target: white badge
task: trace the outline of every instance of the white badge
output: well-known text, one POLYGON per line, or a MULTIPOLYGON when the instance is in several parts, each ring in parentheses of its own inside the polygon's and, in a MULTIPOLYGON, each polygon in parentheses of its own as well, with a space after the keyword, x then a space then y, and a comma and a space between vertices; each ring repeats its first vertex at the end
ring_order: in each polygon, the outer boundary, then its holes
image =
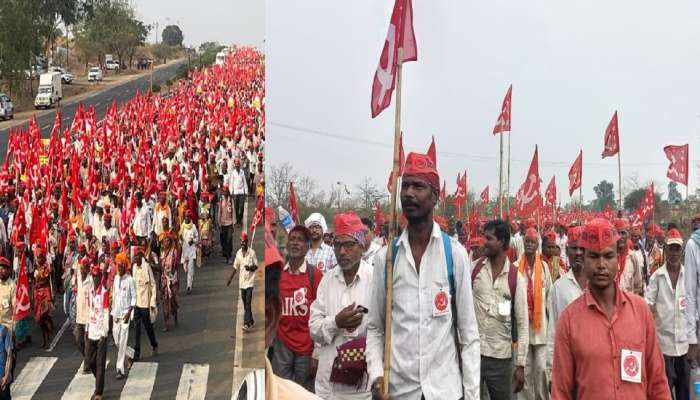
POLYGON ((506 316, 510 315, 511 311, 511 304, 510 300, 504 300, 498 303, 498 314, 501 316, 506 316))
POLYGON ((437 316, 446 315, 450 313, 450 300, 447 291, 443 288, 434 291, 433 312, 433 317, 437 316))
POLYGON ((642 367, 642 352, 625 349, 621 349, 621 379, 626 382, 641 383, 642 367))
POLYGON ((300 306, 306 304, 306 289, 307 288, 303 287, 298 289, 293 293, 293 306, 295 307, 300 306))
POLYGON ((679 309, 682 311, 686 309, 687 302, 685 296, 680 296, 678 301, 679 303, 679 309))

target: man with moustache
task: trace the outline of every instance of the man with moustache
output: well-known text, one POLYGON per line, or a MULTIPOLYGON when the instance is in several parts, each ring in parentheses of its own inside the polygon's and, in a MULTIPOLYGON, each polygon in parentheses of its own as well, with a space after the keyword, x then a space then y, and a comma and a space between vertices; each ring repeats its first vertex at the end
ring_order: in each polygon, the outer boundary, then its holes
POLYGON ((370 298, 366 356, 372 390, 374 398, 384 398, 380 391, 383 385, 386 295, 387 284, 393 285, 392 330, 389 393, 390 398, 435 400, 476 399, 479 392, 479 336, 472 297, 469 262, 466 251, 457 241, 448 237, 433 219, 433 211, 439 199, 440 182, 434 161, 426 154, 411 153, 407 156, 400 191, 402 210, 408 224, 398 239, 392 243, 392 259, 387 266, 386 250, 380 251, 375 258, 372 294, 370 298), (386 282, 386 268, 393 268, 393 282, 386 282))
POLYGON ((311 317, 309 323, 312 338, 319 349, 318 371, 316 375, 315 392, 318 396, 327 399, 371 399, 370 386, 361 384, 365 374, 359 374, 360 385, 353 381, 359 376, 355 372, 351 375, 339 369, 337 365, 337 348, 345 343, 366 337, 367 321, 363 314, 370 299, 373 271, 372 265, 363 259, 363 253, 367 232, 367 227, 354 212, 335 214, 335 237, 334 246, 338 267, 328 272, 319 286, 317 298, 311 307, 311 317))
POLYGON ((584 226, 580 241, 584 251, 584 270, 588 280, 588 288, 562 312, 556 328, 552 374, 552 399, 596 400, 601 399, 671 399, 670 393, 664 369, 664 362, 656 333, 654 319, 648 306, 643 299, 619 288, 614 279, 618 273, 619 233, 607 219, 598 218, 589 222, 584 226))

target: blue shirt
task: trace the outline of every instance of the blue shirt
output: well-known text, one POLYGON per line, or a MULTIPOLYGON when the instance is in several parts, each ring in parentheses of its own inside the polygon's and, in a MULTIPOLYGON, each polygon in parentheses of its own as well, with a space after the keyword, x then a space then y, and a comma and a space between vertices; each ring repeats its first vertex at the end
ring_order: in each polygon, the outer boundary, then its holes
POLYGON ((8 354, 10 354, 13 348, 12 337, 9 330, 4 326, 0 324, 0 377, 4 376, 5 372, 5 368, 8 354))

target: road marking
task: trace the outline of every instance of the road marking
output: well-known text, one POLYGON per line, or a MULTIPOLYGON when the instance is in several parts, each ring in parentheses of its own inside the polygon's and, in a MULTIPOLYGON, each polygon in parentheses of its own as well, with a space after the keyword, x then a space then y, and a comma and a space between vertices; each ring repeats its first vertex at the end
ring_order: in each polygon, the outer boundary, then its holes
MULTIPOLYGON (((76 374, 73 378, 69 386, 61 398, 63 400, 82 400, 89 399, 95 390, 95 378, 91 373, 83 374, 83 364, 82 362, 76 374)), ((106 359, 105 372, 106 374, 110 360, 106 359)))
POLYGON ((69 319, 66 319, 66 320, 52 341, 50 346, 48 350, 46 351, 51 352, 54 348, 58 342, 60 338, 67 328, 69 327, 70 323, 69 319))
POLYGON ((57 360, 57 357, 31 357, 11 386, 12 396, 14 399, 25 400, 31 399, 57 360))
POLYGON ((129 372, 128 377, 120 398, 128 400, 133 399, 137 400, 141 399, 146 400, 150 399, 156 377, 158 365, 157 363, 140 362, 135 362, 129 372))
POLYGON ((46 125, 40 127, 42 130, 47 128, 51 125, 50 124, 46 124, 46 125))
POLYGON ((183 368, 179 383, 176 400, 188 400, 205 399, 209 368, 209 364, 191 364, 185 363, 183 368))

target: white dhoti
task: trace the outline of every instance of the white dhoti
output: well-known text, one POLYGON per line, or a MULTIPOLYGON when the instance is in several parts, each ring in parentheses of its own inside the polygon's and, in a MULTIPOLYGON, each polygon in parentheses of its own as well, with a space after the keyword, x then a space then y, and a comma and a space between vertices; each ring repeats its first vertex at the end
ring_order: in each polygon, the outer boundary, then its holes
POLYGON ((548 388, 546 369, 547 346, 545 344, 541 345, 529 345, 525 370, 525 384, 523 389, 517 396, 517 400, 547 400, 550 398, 548 388))
POLYGON ((190 289, 192 288, 193 284, 195 269, 196 260, 195 258, 191 258, 186 260, 187 272, 187 288, 190 289))
POLYGON ((118 372, 125 374, 125 358, 127 351, 127 347, 129 328, 130 323, 124 323, 123 318, 113 318, 113 337, 118 351, 117 356, 116 368, 118 372))

